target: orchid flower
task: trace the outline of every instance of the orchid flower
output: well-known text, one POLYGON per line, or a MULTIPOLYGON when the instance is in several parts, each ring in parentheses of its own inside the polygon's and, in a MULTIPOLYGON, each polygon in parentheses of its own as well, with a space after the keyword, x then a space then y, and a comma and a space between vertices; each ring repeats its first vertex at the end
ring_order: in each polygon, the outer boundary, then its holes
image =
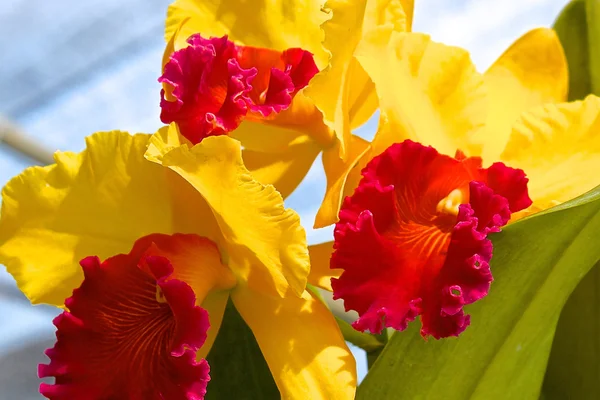
POLYGON ((34 303, 44 303, 66 308, 56 319, 57 343, 47 353, 51 363, 40 367, 39 375, 56 377, 55 385, 42 384, 40 392, 50 399, 96 398, 168 399, 203 399, 210 368, 204 360, 216 338, 229 298, 252 331, 284 399, 327 398, 353 398, 356 384, 355 363, 329 310, 305 288, 310 265, 304 235, 296 213, 283 207, 282 199, 272 186, 259 184, 242 164, 240 142, 226 136, 209 137, 193 147, 172 125, 152 136, 114 131, 94 134, 86 139, 86 149, 80 153, 55 153, 56 165, 29 168, 9 182, 3 191, 0 225, 0 261, 15 278, 20 289, 34 303), (174 140, 186 141, 175 146, 174 140))

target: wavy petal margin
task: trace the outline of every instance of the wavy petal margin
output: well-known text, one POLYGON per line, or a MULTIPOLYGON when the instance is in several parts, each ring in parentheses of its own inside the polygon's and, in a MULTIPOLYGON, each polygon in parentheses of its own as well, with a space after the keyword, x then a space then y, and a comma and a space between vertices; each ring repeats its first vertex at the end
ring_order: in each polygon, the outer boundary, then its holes
MULTIPOLYGON (((85 276, 82 283, 64 303, 68 309, 54 320, 57 330, 57 341, 54 347, 46 352, 51 363, 39 367, 39 377, 56 377, 55 385, 41 383, 40 392, 49 399, 97 398, 126 398, 139 400, 153 398, 197 400, 205 397, 209 368, 205 360, 196 361, 196 352, 204 345, 209 324, 207 312, 196 304, 196 294, 189 284, 172 276, 177 266, 165 257, 146 254, 152 241, 142 239, 137 242, 129 254, 117 255, 102 262, 96 257, 87 257, 80 262, 85 276)), ((171 237, 175 241, 185 237, 171 237)))
POLYGON ((344 298, 346 310, 355 309, 361 317, 352 325, 358 330, 379 333, 385 326, 404 331, 408 323, 420 315, 422 323, 421 335, 439 338, 459 335, 470 323, 469 316, 464 314, 463 306, 486 296, 492 279, 489 264, 492 254, 492 245, 487 236, 508 222, 510 214, 530 205, 524 173, 498 163, 489 169, 482 169, 480 158, 451 157, 439 154, 436 150, 408 140, 392 146, 371 161, 363 171, 363 178, 353 196, 346 198, 334 233, 335 239, 331 267, 344 270, 339 278, 331 280, 335 299, 344 298))
POLYGON ((113 255, 127 252, 138 238, 154 233, 196 233, 218 242, 221 233, 209 207, 200 195, 175 173, 147 161, 143 157, 150 135, 131 135, 125 132, 112 131, 97 133, 86 138, 86 149, 78 154, 68 152, 55 154, 56 164, 43 167, 30 167, 10 181, 2 190, 2 211, 0 217, 0 261, 17 282, 18 286, 33 303, 46 303, 61 307, 74 289, 81 284, 83 274, 77 262, 92 253, 104 259, 113 255))
POLYGON ((192 34, 199 33, 208 36, 218 36, 229 35, 232 40, 243 45, 267 48, 279 51, 295 47, 303 48, 315 54, 320 68, 324 68, 328 61, 328 55, 322 46, 323 36, 321 24, 332 16, 323 10, 323 0, 263 0, 246 2, 222 0, 176 0, 168 8, 165 30, 165 41, 173 41, 175 50, 184 47, 186 39, 192 34))
POLYGON ((240 282, 255 285, 269 292, 274 287, 274 295, 281 296, 286 294, 290 288, 298 296, 304 291, 310 267, 305 231, 300 224, 299 216, 292 210, 284 208, 283 200, 272 185, 264 185, 255 180, 243 164, 241 146, 238 141, 226 136, 216 136, 207 138, 191 148, 177 132, 177 128, 172 126, 162 129, 152 137, 145 156, 149 160, 169 168, 187 181, 200 193, 211 208, 224 237, 224 247, 228 256, 227 263, 240 282), (257 273, 259 268, 267 269, 268 274, 257 273))
POLYGON ((596 187, 600 182, 596 171, 600 170, 600 142, 597 137, 600 127, 600 97, 589 95, 584 100, 557 104, 547 104, 523 113, 513 126, 509 141, 500 158, 504 162, 527 171, 531 181, 529 186, 534 206, 520 214, 528 214, 552 207, 574 198, 596 187))
POLYGON ((252 68, 242 68, 237 59, 238 48, 226 37, 205 39, 197 33, 188 39, 189 46, 173 53, 164 68, 164 74, 157 80, 164 85, 161 94, 161 120, 165 123, 177 122, 183 135, 194 144, 209 136, 225 134, 236 128, 247 114, 250 102, 249 93, 252 89, 251 83, 258 71, 252 68))
POLYGON ((291 48, 281 52, 263 48, 236 45, 225 36, 206 39, 197 33, 187 38, 188 46, 172 53, 164 67, 164 72, 158 81, 164 85, 161 94, 161 121, 167 124, 176 121, 182 134, 195 145, 206 137, 226 134, 236 129, 246 117, 252 120, 273 119, 278 113, 289 108, 295 95, 306 86, 318 70, 311 53, 299 48, 291 48))
POLYGON ((328 65, 310 83, 306 93, 314 102, 323 115, 325 123, 334 130, 339 143, 339 156, 343 161, 347 161, 351 151, 351 130, 367 122, 378 107, 378 101, 372 77, 356 57, 357 50, 367 34, 377 27, 391 31, 405 32, 407 21, 402 2, 398 0, 385 1, 369 0, 328 0, 323 7, 333 16, 321 26, 325 35, 323 45, 332 54, 328 65))

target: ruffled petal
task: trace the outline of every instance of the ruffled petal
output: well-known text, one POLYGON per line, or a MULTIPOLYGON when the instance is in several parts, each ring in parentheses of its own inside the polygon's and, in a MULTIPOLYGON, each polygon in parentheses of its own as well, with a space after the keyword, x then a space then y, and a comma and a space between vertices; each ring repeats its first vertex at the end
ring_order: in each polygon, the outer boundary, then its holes
POLYGON ((199 243, 204 255, 218 253, 214 245, 211 251, 200 238, 180 235, 173 237, 157 235, 137 241, 130 253, 114 256, 101 263, 97 257, 87 257, 81 261, 84 277, 82 284, 65 303, 68 309, 54 320, 57 330, 57 341, 55 347, 46 351, 51 363, 39 367, 39 377, 56 377, 55 385, 41 383, 40 392, 49 399, 100 398, 125 398, 136 400, 160 398, 197 400, 205 397, 209 368, 205 360, 196 361, 196 353, 204 344, 209 323, 207 312, 197 305, 198 299, 193 287, 175 275, 186 276, 193 260, 185 260, 191 254, 178 254, 174 261, 148 250, 153 242, 178 250, 187 250, 199 243))
POLYGON ((350 151, 351 129, 360 126, 372 116, 378 105, 373 83, 361 65, 355 60, 355 52, 364 34, 378 26, 397 31, 406 31, 405 15, 400 1, 396 0, 387 2, 358 0, 332 0, 325 3, 325 8, 332 13, 332 18, 322 25, 325 36, 324 46, 331 54, 330 65, 314 78, 306 92, 314 101, 318 109, 323 112, 326 123, 333 128, 340 143, 339 149, 341 158, 346 160, 350 151))
POLYGON ((229 35, 232 40, 244 45, 267 48, 281 51, 293 47, 303 48, 315 54, 321 68, 327 65, 328 56, 322 47, 323 33, 319 26, 331 16, 322 11, 322 0, 301 1, 297 0, 267 0, 256 2, 229 1, 177 0, 168 8, 165 36, 167 42, 177 33, 174 45, 176 49, 185 47, 185 41, 191 34, 200 33, 206 36, 218 36, 229 35))
POLYGON ((505 162, 527 171, 530 180, 529 189, 534 204, 526 213, 540 211, 574 198, 590 190, 600 184, 597 174, 590 171, 600 171, 600 142, 597 137, 600 126, 600 98, 590 94, 585 100, 567 103, 551 104, 524 113, 513 127, 510 139, 500 159, 505 162))
POLYGON ((192 35, 188 40, 189 46, 173 53, 164 67, 164 73, 159 79, 164 88, 161 92, 161 120, 165 123, 177 122, 182 134, 193 143, 197 143, 207 136, 226 134, 238 126, 246 115, 251 104, 250 93, 252 89, 251 83, 257 75, 257 70, 251 67, 245 68, 240 66, 238 58, 238 48, 227 37, 206 39, 198 35, 192 35))
POLYGON ((484 75, 485 83, 489 101, 489 109, 486 129, 480 132, 473 140, 482 144, 483 148, 482 157, 487 160, 498 160, 509 139, 512 126, 522 113, 534 107, 549 103, 563 102, 567 100, 568 82, 567 62, 561 44, 556 34, 552 29, 544 28, 539 28, 528 32, 520 38, 508 49, 501 56, 487 71, 484 75))
POLYGON ((330 268, 330 262, 333 250, 333 241, 323 243, 309 246, 308 247, 311 265, 311 269, 308 278, 308 283, 314 286, 330 291, 332 291, 331 282, 331 278, 338 278, 343 270, 330 268))
POLYGON ((352 134, 351 140, 351 144, 346 162, 339 157, 339 146, 328 149, 324 151, 322 160, 327 182, 326 191, 324 198, 315 218, 314 228, 319 228, 327 226, 337 222, 339 209, 341 205, 348 176, 356 166, 358 162, 366 153, 370 148, 369 143, 365 140, 352 134))
POLYGON ((391 32, 385 29, 375 29, 365 36, 357 52, 357 58, 373 80, 378 94, 381 113, 379 129, 372 143, 374 156, 379 154, 392 144, 409 139, 433 146, 444 154, 452 154, 459 148, 472 155, 477 155, 477 148, 471 148, 469 138, 485 126, 487 101, 482 77, 476 70, 465 50, 430 41, 429 36, 423 34, 391 32))
POLYGON ((286 109, 291 105, 293 97, 302 89, 307 86, 309 82, 318 71, 312 54, 305 50, 298 48, 291 48, 281 52, 269 49, 246 46, 239 46, 237 61, 242 67, 248 69, 255 68, 257 72, 256 77, 252 79, 252 89, 249 94, 251 101, 249 105, 250 109, 254 115, 249 115, 250 119, 260 120, 266 117, 274 118, 276 114, 286 109))
POLYGON ((241 287, 232 292, 232 299, 237 309, 252 331, 271 371, 283 399, 354 399, 356 384, 356 367, 354 358, 348 348, 331 312, 321 302, 306 291, 299 297, 295 296, 275 297, 262 293, 258 293, 241 287))
POLYGON ((226 37, 205 39, 199 34, 193 34, 188 40, 188 46, 173 53, 164 67, 164 73, 159 79, 164 88, 161 93, 161 120, 166 123, 176 122, 182 134, 194 144, 199 143, 204 137, 226 134, 236 129, 245 117, 259 122, 266 118, 271 120, 276 118, 277 114, 289 108, 295 95, 303 89, 318 71, 311 53, 298 48, 291 48, 281 52, 269 49, 236 45, 226 37))
POLYGON ((19 287, 33 303, 45 303, 61 306, 64 301, 81 282, 83 275, 77 262, 92 253, 104 258, 128 251, 135 239, 153 233, 197 233, 217 242, 220 234, 212 213, 201 196, 189 188, 186 182, 175 174, 146 161, 143 157, 149 135, 132 135, 114 131, 95 134, 86 139, 87 149, 81 153, 55 153, 56 165, 29 168, 6 185, 2 194, 2 211, 0 221, 0 261, 15 278, 19 287))
POLYGON ((455 158, 439 154, 435 149, 409 141, 392 146, 371 161, 363 171, 363 178, 353 196, 346 198, 334 233, 335 239, 331 267, 343 269, 341 277, 331 280, 335 299, 342 298, 347 310, 356 310, 360 317, 353 325, 358 330, 379 333, 385 326, 404 331, 409 322, 421 315, 423 337, 430 335, 437 339, 460 334, 469 325, 469 317, 464 314, 463 307, 485 296, 492 280, 489 265, 493 247, 487 236, 507 223, 511 214, 531 205, 527 195, 527 180, 522 171, 512 169, 498 163, 489 169, 482 169, 480 158, 467 158, 460 154, 455 158), (512 185, 506 183, 513 178, 512 185))
POLYGON ((268 288, 271 283, 278 294, 286 294, 289 288, 298 295, 302 293, 306 284, 309 267, 309 260, 306 245, 306 236, 297 214, 291 210, 284 208, 282 199, 272 186, 261 184, 253 178, 243 164, 239 142, 226 136, 209 137, 194 147, 182 142, 177 130, 172 127, 169 129, 162 129, 152 137, 146 155, 147 159, 165 166, 174 171, 190 183, 204 198, 211 208, 225 238, 225 245, 228 258, 226 262, 232 269, 239 281, 246 282, 251 281, 258 291, 259 287, 268 288), (270 272, 266 275, 271 282, 251 279, 252 271, 262 265, 270 272))

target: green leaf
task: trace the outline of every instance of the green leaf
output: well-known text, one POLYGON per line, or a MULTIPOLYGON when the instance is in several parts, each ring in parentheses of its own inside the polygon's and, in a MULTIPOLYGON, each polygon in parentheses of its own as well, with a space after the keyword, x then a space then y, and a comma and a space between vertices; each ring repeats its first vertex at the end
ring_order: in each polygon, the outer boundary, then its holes
POLYGON ((598 95, 600 94, 600 0, 586 0, 585 5, 587 28, 588 32, 587 36, 588 40, 589 64, 589 68, 591 80, 591 93, 598 95))
POLYGON ((564 49, 568 64, 569 70, 569 101, 582 99, 592 92, 592 85, 590 71, 590 65, 588 37, 588 26, 586 18, 586 0, 573 0, 567 4, 554 23, 554 28, 559 38, 564 49))
POLYGON ((381 346, 377 348, 371 350, 367 350, 367 365, 369 369, 373 366, 383 350, 389 339, 388 332, 392 328, 388 328, 383 330, 380 334, 374 335, 378 340, 381 344, 381 346))
MULTIPOLYGON (((542 394, 545 400, 600 398, 600 315, 600 263, 584 277, 568 300, 561 314, 556 331, 545 378, 542 394)), ((573 0, 562 11, 554 26, 565 50, 570 72, 569 100, 581 99, 591 93, 600 94, 600 0, 573 0)))
POLYGON ((357 399, 480 399, 484 400, 507 399, 538 399, 556 325, 562 308, 568 297, 582 278, 600 258, 598 239, 600 235, 600 186, 585 195, 547 211, 507 226, 504 231, 492 236, 495 248, 492 266, 495 280, 487 297, 467 307, 466 311, 471 315, 471 325, 460 337, 426 342, 419 336, 419 323, 411 323, 407 331, 394 334, 357 391, 357 399))
POLYGON ((281 398, 273 378, 252 332, 237 311, 230 299, 225 310, 224 318, 215 342, 208 355, 207 360, 210 366, 210 373, 211 379, 207 388, 206 399, 267 400, 281 398))
POLYGON ((560 316, 551 352, 543 388, 545 400, 574 399, 600 399, 600 262, 589 272, 579 284, 568 300, 560 316))
POLYGON ((600 0, 572 0, 567 4, 554 23, 554 28, 558 35, 565 52, 569 68, 569 101, 581 99, 591 93, 600 95, 600 0))

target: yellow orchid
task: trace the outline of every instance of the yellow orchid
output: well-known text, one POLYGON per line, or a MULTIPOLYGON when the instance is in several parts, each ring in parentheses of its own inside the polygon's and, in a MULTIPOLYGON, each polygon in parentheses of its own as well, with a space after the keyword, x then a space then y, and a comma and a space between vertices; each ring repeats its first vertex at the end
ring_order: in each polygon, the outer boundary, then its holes
MULTIPOLYGON (((356 56, 375 84, 381 111, 378 130, 369 148, 348 174, 343 192, 346 196, 352 194, 361 178, 361 171, 369 161, 393 144, 409 139, 434 147, 442 153, 451 155, 460 150, 462 157, 481 157, 486 166, 498 161, 525 171, 529 179, 529 193, 533 203, 531 207, 513 215, 513 220, 564 202, 588 191, 599 184, 598 178, 586 172, 600 167, 600 143, 594 136, 600 111, 600 98, 590 95, 584 101, 567 102, 568 79, 567 66, 563 50, 554 31, 546 28, 535 29, 520 37, 483 75, 477 72, 466 50, 434 42, 426 34, 396 32, 382 26, 370 32, 357 49, 356 56)), ((328 277, 339 276, 339 270, 328 271, 330 252, 321 249, 332 249, 332 243, 324 243, 311 249, 311 259, 314 275, 318 269, 325 275, 312 283, 331 290, 328 277)))
POLYGON ((40 376, 56 376, 56 385, 42 384, 41 392, 49 398, 109 397, 190 399, 203 398, 208 378, 205 358, 215 339, 229 298, 253 332, 284 399, 353 399, 357 377, 354 362, 334 319, 325 306, 305 289, 310 267, 304 233, 296 213, 283 207, 282 199, 272 186, 259 184, 243 165, 239 142, 226 136, 210 137, 192 147, 174 126, 164 128, 153 136, 113 131, 90 135, 83 153, 56 153, 54 166, 28 168, 4 187, 0 228, 0 261, 16 279, 18 286, 33 303, 45 303, 69 309, 55 320, 58 329, 56 346, 47 352, 51 364, 40 367, 40 376), (177 377, 174 381, 165 376, 165 371, 177 377), (84 363, 82 354, 92 355, 84 363))
POLYGON ((169 7, 165 36, 168 43, 163 61, 165 65, 173 53, 186 47, 190 36, 199 33, 206 37, 227 35, 234 43, 279 51, 299 47, 313 54, 316 64, 321 71, 301 90, 296 94, 289 108, 273 118, 262 120, 246 120, 230 134, 244 145, 243 158, 246 165, 259 181, 273 184, 285 198, 293 191, 303 178, 319 153, 323 152, 323 164, 327 179, 327 190, 324 201, 315 221, 315 227, 327 226, 335 218, 347 173, 367 149, 368 142, 350 133, 369 119, 379 105, 373 83, 355 57, 359 44, 372 29, 383 26, 401 32, 411 28, 413 0, 389 1, 375 0, 286 1, 274 0, 246 3, 225 0, 208 2, 197 0, 177 0, 169 7))

